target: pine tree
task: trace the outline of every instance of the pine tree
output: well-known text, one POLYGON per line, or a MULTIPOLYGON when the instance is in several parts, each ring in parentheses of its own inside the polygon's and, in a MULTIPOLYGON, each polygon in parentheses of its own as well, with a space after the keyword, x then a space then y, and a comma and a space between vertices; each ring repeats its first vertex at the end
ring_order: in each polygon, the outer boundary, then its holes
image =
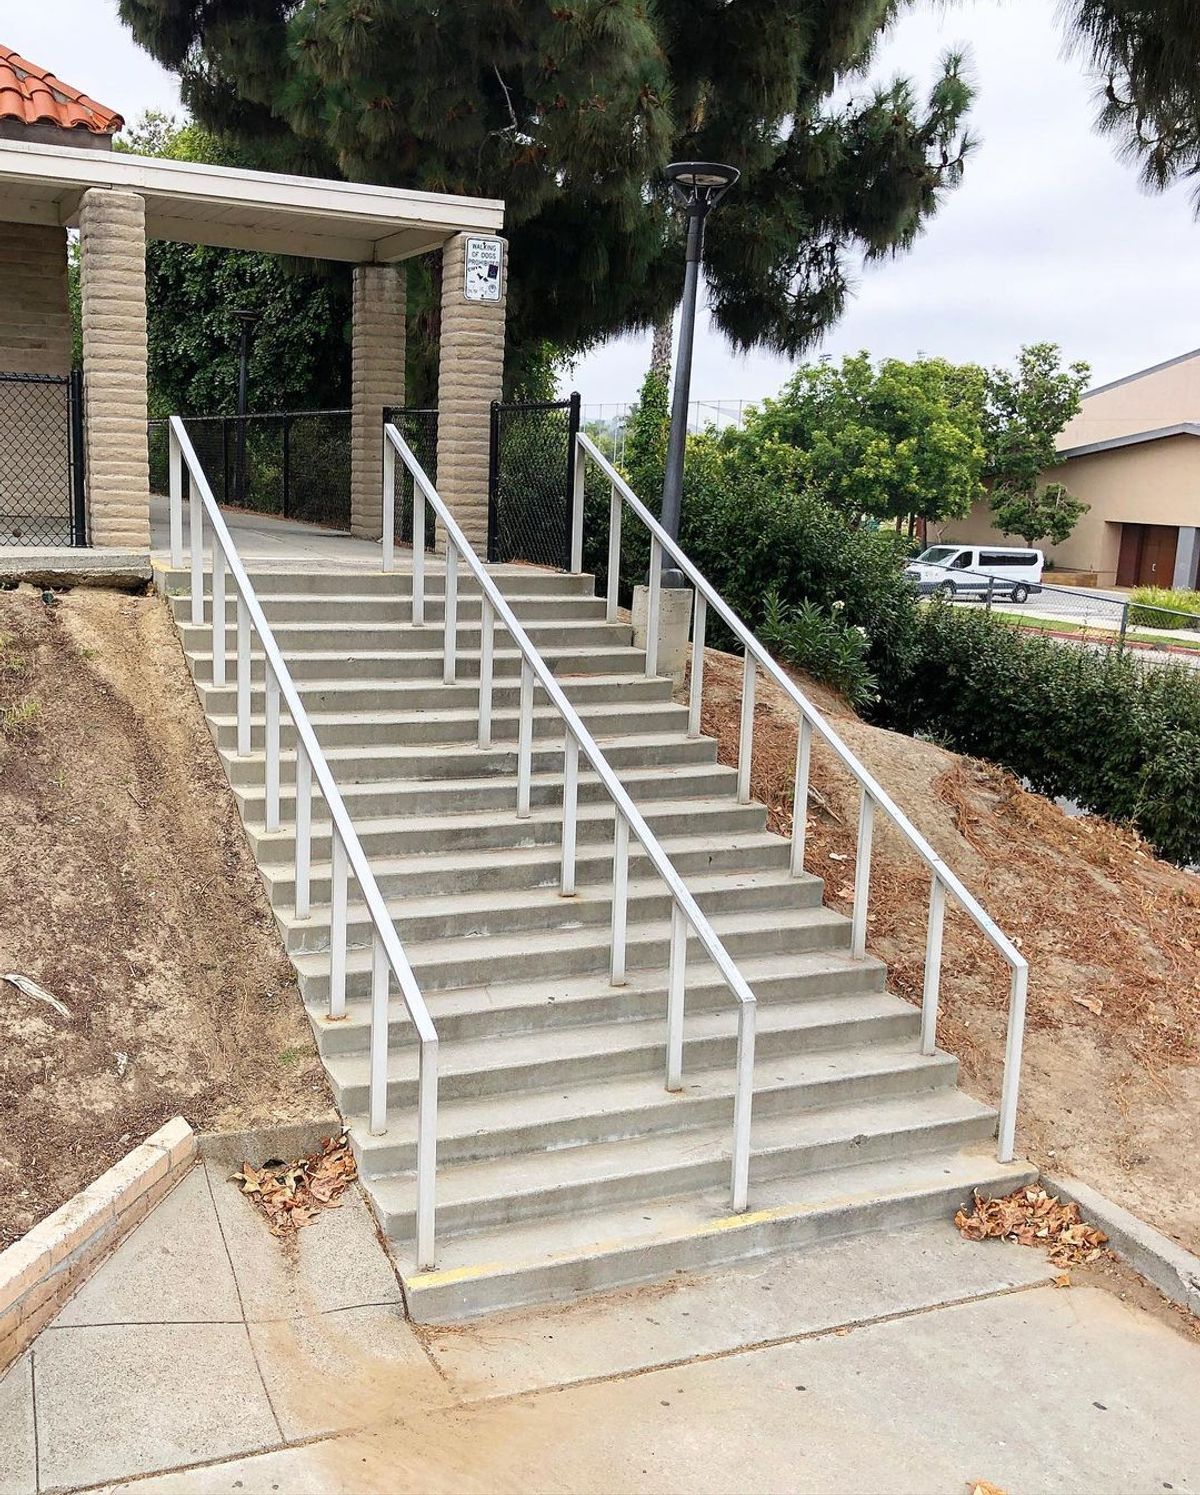
POLYGON ((850 88, 897 9, 897 0, 558 0, 467 0, 438 6, 402 0, 120 0, 120 13, 144 47, 181 77, 182 97, 195 118, 265 166, 422 189, 504 197, 510 242, 510 340, 518 348, 547 342, 572 352, 626 329, 651 326, 677 302, 682 277, 681 226, 661 179, 669 159, 717 159, 739 166, 743 179, 711 222, 706 261, 716 324, 739 347, 763 346, 793 356, 812 344, 839 315, 860 256, 881 257, 909 244, 959 175, 970 144, 962 125, 972 95, 958 56, 947 55, 925 100, 903 79, 854 99, 850 88))

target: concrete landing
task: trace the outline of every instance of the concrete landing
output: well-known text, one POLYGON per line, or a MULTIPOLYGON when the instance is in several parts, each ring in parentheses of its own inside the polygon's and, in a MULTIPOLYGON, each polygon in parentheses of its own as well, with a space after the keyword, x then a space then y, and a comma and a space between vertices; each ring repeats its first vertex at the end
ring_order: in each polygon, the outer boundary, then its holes
POLYGON ((199 1165, 126 1242, 0 1383, 0 1493, 37 1495, 58 1490, 153 1491, 163 1494, 388 1495, 405 1491, 885 1491, 960 1494, 971 1480, 988 1480, 1012 1495, 1060 1491, 1200 1491, 1200 1441, 1193 1412, 1200 1395, 1200 1344, 1099 1287, 1057 1288, 1039 1251, 963 1241, 947 1222, 883 1233, 729 1269, 453 1327, 416 1329, 405 1320, 394 1275, 357 1194, 286 1245, 273 1239, 217 1163, 199 1165))

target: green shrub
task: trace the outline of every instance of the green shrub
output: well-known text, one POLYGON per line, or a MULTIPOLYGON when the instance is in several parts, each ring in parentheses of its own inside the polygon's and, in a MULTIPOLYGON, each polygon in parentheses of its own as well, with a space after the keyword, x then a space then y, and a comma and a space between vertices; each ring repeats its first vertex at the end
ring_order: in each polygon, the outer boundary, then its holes
POLYGON ((839 690, 855 707, 864 707, 877 698, 876 680, 867 666, 867 640, 862 630, 848 627, 842 619, 843 610, 836 603, 830 612, 808 601, 793 605, 782 603, 777 592, 772 591, 768 596, 759 635, 777 657, 804 670, 814 678, 839 690))
POLYGON ((1200 628, 1200 592, 1182 589, 1143 587, 1132 591, 1129 624, 1169 629, 1200 628))

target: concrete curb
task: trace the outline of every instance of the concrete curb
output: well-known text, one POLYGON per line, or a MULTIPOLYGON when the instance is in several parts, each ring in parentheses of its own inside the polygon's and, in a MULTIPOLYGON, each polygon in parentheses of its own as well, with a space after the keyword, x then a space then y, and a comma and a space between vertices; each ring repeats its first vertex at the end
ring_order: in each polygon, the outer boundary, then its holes
POLYGON ((311 1154, 319 1149, 324 1138, 340 1134, 344 1124, 335 1113, 325 1118, 233 1132, 207 1133, 199 1135, 198 1146, 200 1156, 220 1165, 238 1169, 245 1160, 258 1166, 270 1158, 280 1158, 286 1161, 311 1154))
POLYGON ((151 581, 152 573, 149 552, 135 550, 48 547, 39 549, 11 548, 7 554, 0 553, 0 579, 10 582, 24 582, 42 588, 67 587, 96 587, 127 591, 143 591, 151 581))
POLYGON ((1105 1230, 1113 1249, 1171 1301, 1200 1316, 1200 1258, 1081 1181, 1043 1174, 1042 1182, 1049 1192, 1078 1205, 1085 1220, 1105 1230))
POLYGON ((196 1135, 181 1116, 163 1126, 92 1183, 35 1226, 26 1235, 0 1253, 0 1371, 23 1350, 93 1272, 103 1259, 180 1180, 196 1157, 196 1135))

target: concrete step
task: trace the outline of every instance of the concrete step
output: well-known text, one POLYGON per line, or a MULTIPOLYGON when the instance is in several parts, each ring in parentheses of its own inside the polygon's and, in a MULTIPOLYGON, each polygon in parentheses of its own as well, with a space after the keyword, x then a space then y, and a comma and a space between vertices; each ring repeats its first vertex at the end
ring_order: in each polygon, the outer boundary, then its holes
MULTIPOLYGON (((609 928, 612 920, 612 884, 582 885, 574 897, 563 898, 556 887, 506 888, 421 896, 403 895, 387 899, 387 907, 404 945, 455 937, 476 940, 521 932, 552 940, 554 933, 601 925, 609 928)), ((809 877, 792 878, 787 868, 758 872, 735 871, 697 874, 688 879, 688 887, 707 916, 766 909, 782 912, 821 906, 822 880, 809 877)), ((284 910, 275 910, 288 953, 329 950, 330 910, 324 905, 302 920, 284 910)), ((669 918, 672 897, 661 878, 647 864, 643 877, 629 881, 628 917, 631 924, 669 918)), ((347 910, 347 938, 351 948, 370 945, 374 931, 364 903, 352 898, 347 910)))
MULTIPOLYGON (((538 888, 560 888, 561 846, 553 844, 531 846, 482 848, 410 856, 373 858, 372 867, 378 885, 385 896, 451 895, 476 891, 531 891, 538 888)), ((660 842, 675 869, 685 877, 704 873, 784 870, 790 863, 789 845, 773 833, 762 832, 739 836, 690 835, 669 837, 660 842)), ((576 885, 582 888, 612 881, 612 847, 606 841, 576 845, 576 885)), ((286 914, 295 908, 295 863, 261 869, 273 905, 286 914)), ((330 902, 331 864, 324 860, 312 866, 310 874, 310 902, 315 909, 330 902)), ((640 846, 631 847, 631 876, 643 877, 649 874, 650 862, 640 846)))
POLYGON ((452 1321, 532 1303, 567 1300, 589 1293, 790 1250, 874 1229, 897 1230, 911 1224, 949 1217, 959 1205, 968 1203, 973 1187, 1001 1195, 1036 1179, 1036 1170, 1025 1163, 999 1164, 986 1144, 848 1165, 833 1173, 817 1172, 768 1180, 755 1185, 750 1211, 732 1216, 724 1189, 587 1212, 565 1212, 559 1216, 441 1241, 436 1270, 419 1272, 407 1250, 396 1252, 410 1318, 418 1322, 452 1321))
MULTIPOLYGON (((278 647, 287 659, 294 654, 335 650, 353 660, 362 652, 419 653, 443 648, 444 630, 440 623, 416 627, 407 622, 361 622, 348 615, 328 622, 308 620, 278 624, 268 616, 278 647)), ((526 632, 540 653, 553 649, 628 647, 632 640, 632 629, 626 624, 559 616, 527 623, 526 632)), ((211 652, 212 625, 184 623, 177 626, 187 653, 211 652)), ((457 647, 462 651, 479 651, 481 632, 479 621, 462 623, 456 630, 457 647)), ((511 642, 501 629, 495 642, 511 649, 511 642)), ((261 653, 261 641, 252 633, 251 654, 261 653)), ((234 641, 227 631, 227 656, 235 657, 234 641)))
MULTIPOLYGON (((373 819, 383 815, 433 815, 485 811, 516 816, 516 776, 500 776, 488 778, 374 780, 364 784, 349 783, 338 786, 356 827, 360 819, 373 819)), ((656 800, 731 796, 736 782, 736 771, 713 762, 624 767, 621 782, 637 806, 656 800)), ((534 772, 531 782, 531 807, 562 806, 562 772, 534 772)), ((264 788, 260 785, 232 786, 244 820, 259 828, 265 824, 264 788)), ((578 793, 581 804, 612 803, 595 773, 580 771, 578 793)), ((295 816, 295 788, 291 783, 281 786, 281 823, 293 827, 295 816)), ((321 797, 313 797, 313 825, 328 824, 328 811, 321 797)))
MULTIPOLYGON (((612 1077, 664 1072, 665 1052, 665 1020, 592 1025, 482 1038, 441 1046, 438 1094, 446 1100, 513 1094, 522 1090, 555 1087, 562 1090, 612 1077)), ((913 1040, 919 1031, 919 1012, 911 1005, 883 991, 804 1002, 765 1005, 757 1014, 756 1056, 761 1059, 866 1044, 913 1040)), ((732 1000, 725 1010, 690 1014, 684 1026, 683 1073, 735 1063, 737 1015, 732 1000)), ((368 1092, 368 1056, 364 1054, 326 1056, 325 1060, 342 1114, 366 1112, 368 1092)), ((416 1105, 418 1056, 414 1045, 394 1048, 388 1055, 388 1106, 402 1111, 416 1105)))
MULTIPOLYGON (((284 650, 288 670, 294 681, 353 679, 358 681, 400 679, 441 681, 445 662, 439 638, 435 648, 426 640, 426 649, 375 649, 364 647, 349 648, 300 651, 284 650)), ((615 643, 538 648, 554 676, 632 674, 644 672, 644 652, 615 643)), ((184 654, 194 678, 203 683, 212 683, 212 658, 209 638, 202 648, 184 654)), ((521 657, 517 650, 507 647, 496 649, 493 674, 502 679, 519 676, 521 657)), ((464 681, 479 680, 480 658, 478 650, 460 648, 457 657, 457 678, 464 681)), ((260 682, 264 677, 264 660, 261 650, 252 650, 251 679, 260 682)), ((231 640, 226 652, 227 680, 235 680, 236 660, 231 640)))
MULTIPOLYGON (((255 592, 262 599, 283 596, 341 597, 349 591, 358 596, 412 597, 410 557, 398 555, 396 570, 390 573, 362 568, 346 569, 261 563, 251 558, 246 568, 255 592)), ((596 593, 595 577, 586 573, 568 573, 515 564, 489 565, 488 572, 504 595, 522 596, 593 597, 596 593)), ((169 597, 190 597, 190 571, 156 566, 155 576, 161 591, 169 597)), ((425 590, 427 598, 444 596, 444 562, 441 557, 428 556, 425 567, 425 590)), ((479 595, 478 584, 460 565, 457 579, 460 598, 479 595)))
MULTIPOLYGON (((481 750, 474 742, 349 745, 326 748, 325 757, 340 789, 381 780, 417 781, 512 778, 515 784, 519 756, 515 742, 481 750)), ((716 762, 716 743, 708 737, 691 738, 677 732, 650 732, 608 738, 602 752, 613 769, 703 764, 716 762)), ((264 752, 252 752, 245 757, 220 750, 227 777, 235 789, 264 783, 266 761, 264 752)), ((561 767, 564 749, 559 733, 533 745, 532 769, 535 774, 547 774, 561 767)), ((279 761, 281 783, 295 784, 295 749, 283 749, 279 761)))
MULTIPOLYGON (((667 1004, 667 972, 661 969, 632 971, 623 986, 613 986, 607 971, 586 976, 531 978, 508 985, 499 982, 429 991, 425 998, 441 1040, 466 1041, 478 1033, 511 1034, 568 1026, 662 1020, 667 1004)), ((884 991, 886 967, 872 958, 857 960, 841 950, 822 950, 745 958, 738 965, 760 1004, 794 1003, 884 991)), ((310 1004, 309 1013, 322 1055, 361 1053, 367 1051, 370 1013, 366 992, 348 997, 346 1015, 333 1021, 327 1015, 327 1002, 310 1004)), ((728 1009, 732 997, 717 970, 695 949, 686 967, 686 1009, 689 1014, 728 1009)), ((414 1033, 401 997, 394 991, 389 1002, 389 1044, 411 1044, 414 1033)))
MULTIPOLYGON (((299 593, 264 596, 259 599, 271 625, 291 623, 387 623, 411 625, 413 612, 411 594, 350 592, 326 596, 299 593)), ((521 622, 564 618, 603 620, 606 612, 605 599, 594 596, 509 592, 505 598, 521 622)), ((483 598, 476 592, 458 598, 457 610, 460 622, 479 622, 483 598)), ((443 623, 446 603, 439 587, 438 595, 425 597, 425 623, 443 623)), ((191 625, 190 595, 170 598, 174 618, 181 625, 191 625)), ((226 619, 236 621, 237 599, 231 589, 226 593, 226 619)), ((204 619, 212 623, 212 597, 207 592, 204 597, 204 619)))
MULTIPOLYGON (((730 1175, 731 1128, 720 1124, 690 1127, 686 1135, 659 1132, 614 1140, 443 1166, 439 1169, 437 1223, 443 1239, 550 1216, 617 1207, 635 1202, 718 1189, 730 1175)), ((786 1176, 792 1178, 862 1162, 877 1162, 986 1141, 994 1126, 994 1112, 955 1090, 943 1089, 916 1095, 867 1100, 804 1114, 756 1118, 752 1133, 750 1186, 786 1176)), ((404 1245, 414 1240, 417 1192, 412 1174, 381 1177, 372 1184, 374 1209, 389 1240, 404 1245)), ((508 1097, 510 1108, 517 1109, 521 1097, 508 1097)))
MULTIPOLYGON (((466 935, 406 944, 406 952, 424 996, 453 987, 513 983, 524 979, 590 976, 610 969, 611 930, 601 922, 530 936, 529 931, 476 938, 466 935)), ((711 916, 710 923, 735 961, 751 955, 794 955, 815 950, 839 950, 849 948, 849 920, 824 907, 790 909, 755 910, 711 916)), ((669 925, 666 919, 630 926, 626 936, 628 970, 664 970, 668 959, 669 925)), ((301 990, 307 1003, 316 1006, 328 1001, 329 956, 327 951, 293 952, 292 958, 301 990)), ((366 996, 370 989, 370 949, 365 945, 349 949, 347 960, 347 992, 350 997, 366 996)))
MULTIPOLYGON (((666 1092, 661 1074, 626 1076, 573 1086, 568 1093, 547 1089, 521 1093, 518 1105, 508 1096, 450 1101, 439 1107, 438 1162, 448 1165, 663 1133, 688 1134, 689 1128, 732 1125, 735 1077, 727 1066, 687 1073, 681 1092, 666 1092)), ((834 1106, 913 1095, 955 1085, 958 1061, 943 1053, 923 1057, 911 1042, 773 1056, 755 1065, 753 1116, 756 1124, 770 1117, 797 1115, 834 1106)), ((364 1181, 414 1170, 416 1163, 415 1112, 390 1115, 387 1133, 372 1137, 365 1117, 348 1117, 350 1136, 364 1181)))
MULTIPOLYGON (((372 818, 355 815, 355 827, 366 854, 373 859, 561 845, 561 807, 556 802, 534 807, 527 819, 515 817, 515 793, 506 813, 497 815, 494 810, 463 812, 451 808, 442 815, 372 818)), ((646 801, 638 807, 658 838, 694 832, 706 836, 740 836, 763 831, 766 819, 764 806, 755 802, 741 805, 728 798, 711 798, 646 801)), ((245 825, 248 839, 265 878, 294 877, 294 828, 287 824, 278 832, 266 833, 260 822, 245 825)), ((577 822, 577 847, 600 843, 612 845, 614 811, 608 798, 580 804, 577 822)), ((329 820, 314 820, 312 847, 313 864, 328 863, 331 854, 329 820)), ((631 843, 631 857, 639 854, 631 843)))

